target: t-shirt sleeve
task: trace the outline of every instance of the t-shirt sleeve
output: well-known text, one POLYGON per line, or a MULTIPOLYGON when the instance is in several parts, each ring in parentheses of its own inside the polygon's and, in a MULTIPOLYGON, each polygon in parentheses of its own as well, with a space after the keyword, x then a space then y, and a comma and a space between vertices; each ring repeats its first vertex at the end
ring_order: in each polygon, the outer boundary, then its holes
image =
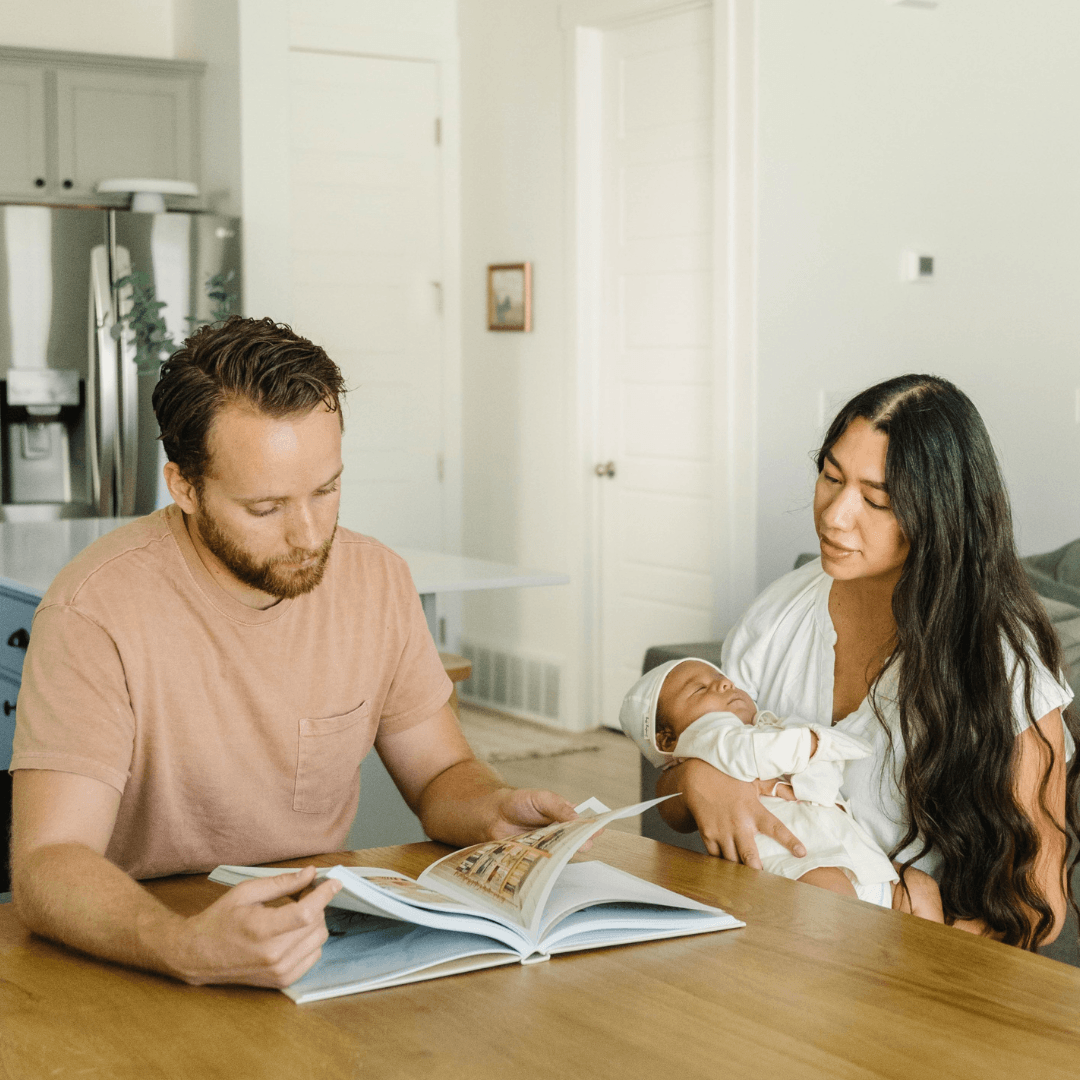
MULTIPOLYGON (((1014 659, 1012 682, 1014 722, 1017 735, 1029 727, 1032 719, 1038 720, 1056 709, 1064 709, 1073 699, 1072 691, 1051 673, 1036 654, 1029 653, 1032 665, 1032 712, 1029 716, 1025 695, 1025 686, 1022 666, 1014 659)), ((1074 741, 1066 726, 1064 732, 1065 756, 1067 761, 1071 759, 1075 751, 1074 741)))
POLYGON ((383 704, 379 727, 379 735, 403 731, 432 717, 448 701, 454 685, 446 674, 425 619, 419 596, 414 586, 406 564, 401 560, 395 582, 396 608, 404 628, 404 643, 383 704))
POLYGON ((73 773, 99 779, 122 793, 130 773, 135 725, 122 662, 112 638, 97 624, 70 605, 56 604, 40 608, 35 615, 17 703, 15 738, 10 769, 41 769, 73 773))

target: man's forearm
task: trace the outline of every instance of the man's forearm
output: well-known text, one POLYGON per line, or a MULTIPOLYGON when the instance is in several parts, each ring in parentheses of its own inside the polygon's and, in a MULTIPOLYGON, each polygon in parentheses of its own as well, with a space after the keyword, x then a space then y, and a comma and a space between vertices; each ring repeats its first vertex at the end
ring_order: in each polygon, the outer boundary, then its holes
POLYGON ((22 856, 13 869, 13 899, 21 920, 32 931, 98 957, 161 973, 176 974, 167 956, 169 941, 184 921, 114 864, 81 843, 45 845, 22 856))
POLYGON ((491 831, 499 819, 491 797, 499 792, 512 790, 488 766, 478 760, 472 759, 455 764, 434 778, 423 791, 417 812, 426 833, 430 838, 456 846, 464 846, 496 838, 491 831))

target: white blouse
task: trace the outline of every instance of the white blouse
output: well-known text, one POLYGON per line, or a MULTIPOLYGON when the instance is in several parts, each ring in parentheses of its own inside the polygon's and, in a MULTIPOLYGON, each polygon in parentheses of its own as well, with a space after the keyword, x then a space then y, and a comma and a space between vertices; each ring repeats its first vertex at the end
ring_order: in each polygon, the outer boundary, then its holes
MULTIPOLYGON (((799 722, 814 721, 828 726, 832 718, 835 631, 827 608, 832 580, 822 569, 819 558, 789 573, 767 586, 727 636, 722 651, 722 671, 753 698, 759 708, 799 722)), ((904 757, 896 695, 896 670, 890 670, 878 685, 877 700, 892 737, 892 775, 886 775, 888 736, 866 698, 855 711, 839 721, 836 726, 867 741, 874 748, 870 757, 848 763, 841 792, 856 818, 885 851, 890 851, 904 833, 905 804, 899 786, 904 757)), ((1035 719, 1070 703, 1073 694, 1033 655, 1033 703, 1035 719)), ((1030 724, 1024 704, 1023 678, 1013 679, 1014 719, 1018 734, 1030 724)), ((913 864, 934 876, 940 868, 940 856, 934 851, 913 864)), ((1074 753, 1073 739, 1065 730, 1066 760, 1074 753)), ((899 862, 919 848, 917 844, 898 853, 899 862)))

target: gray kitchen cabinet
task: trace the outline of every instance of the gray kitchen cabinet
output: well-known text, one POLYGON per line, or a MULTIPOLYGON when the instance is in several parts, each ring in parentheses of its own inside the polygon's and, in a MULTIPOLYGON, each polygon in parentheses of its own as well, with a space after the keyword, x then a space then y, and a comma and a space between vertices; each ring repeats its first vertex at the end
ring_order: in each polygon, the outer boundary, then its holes
POLYGON ((97 194, 96 185, 105 178, 148 177, 199 182, 199 85, 204 66, 198 62, 135 58, 0 47, 0 199, 39 200, 56 204, 93 202, 99 205, 127 206, 126 194, 97 194))
POLYGON ((24 197, 40 195, 46 184, 46 81, 44 69, 34 64, 0 61, 0 191, 24 197))
POLYGON ((111 177, 143 177, 196 181, 196 150, 194 142, 193 87, 190 78, 80 68, 60 69, 56 73, 57 95, 58 170, 62 186, 74 194, 93 195, 98 181, 111 177))

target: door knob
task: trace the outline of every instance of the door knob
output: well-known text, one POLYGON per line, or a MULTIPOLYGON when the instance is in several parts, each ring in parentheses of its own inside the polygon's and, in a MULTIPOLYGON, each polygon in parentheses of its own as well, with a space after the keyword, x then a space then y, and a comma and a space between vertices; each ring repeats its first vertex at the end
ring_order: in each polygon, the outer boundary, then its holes
POLYGON ((615 462, 611 461, 604 463, 598 463, 594 468, 595 474, 599 477, 605 477, 614 478, 616 474, 615 462))

